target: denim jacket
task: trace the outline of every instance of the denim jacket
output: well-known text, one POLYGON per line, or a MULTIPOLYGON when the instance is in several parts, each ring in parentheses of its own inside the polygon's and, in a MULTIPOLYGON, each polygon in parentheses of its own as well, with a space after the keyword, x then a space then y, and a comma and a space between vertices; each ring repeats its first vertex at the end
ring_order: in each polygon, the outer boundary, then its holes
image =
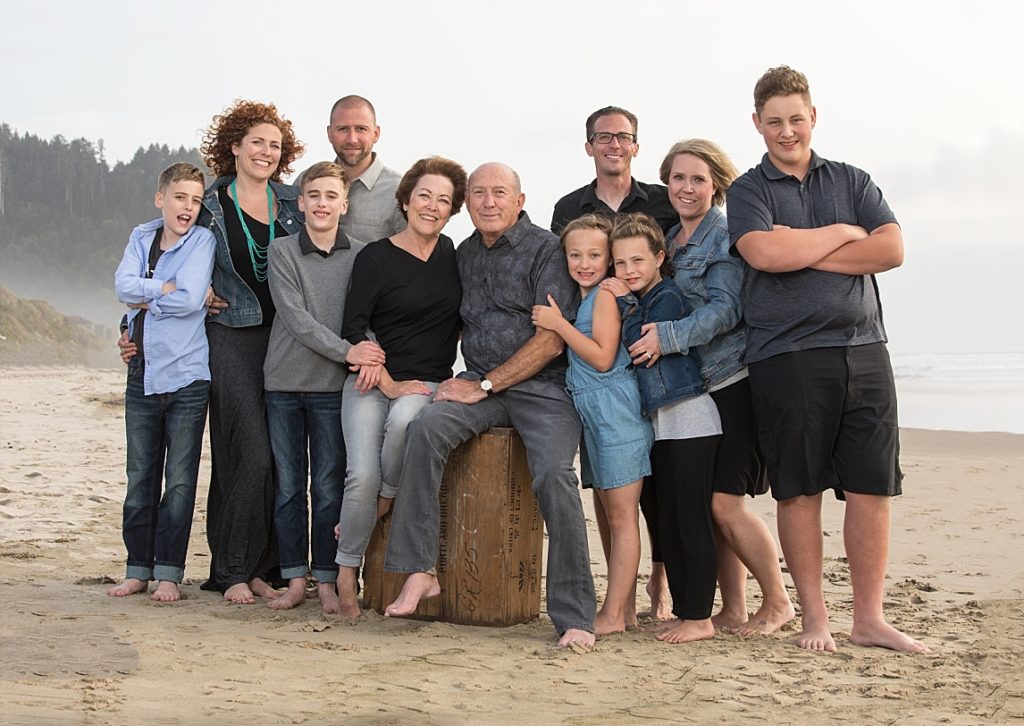
POLYGON ((702 361, 701 373, 708 385, 712 387, 730 377, 742 367, 741 358, 745 348, 746 328, 741 318, 741 292, 744 261, 729 254, 729 235, 725 216, 718 207, 712 206, 686 244, 680 248, 673 242, 682 227, 677 224, 666 234, 670 245, 669 254, 674 270, 674 281, 693 313, 682 319, 657 324, 660 348, 665 353, 687 354, 691 348, 695 348, 702 361))
MULTIPOLYGON (((695 354, 683 355, 665 353, 651 368, 641 365, 634 368, 641 396, 641 402, 644 415, 673 402, 693 397, 705 391, 706 386, 701 375, 701 365, 699 357, 695 354)), ((664 279, 645 295, 638 299, 631 293, 616 299, 622 318, 622 344, 627 348, 642 337, 641 328, 645 323, 682 320, 690 312, 682 294, 671 280, 664 279)))
MULTIPOLYGON (((228 301, 229 306, 215 316, 210 316, 208 320, 231 327, 246 327, 260 325, 262 321, 262 310, 255 294, 235 270, 228 245, 224 214, 218 195, 220 189, 233 181, 234 176, 223 176, 216 179, 206 191, 197 225, 210 228, 217 240, 215 262, 212 278, 212 286, 218 296, 228 301)), ((304 218, 298 208, 298 190, 293 186, 269 182, 278 202, 277 220, 281 223, 288 234, 297 234, 304 223, 304 218)))

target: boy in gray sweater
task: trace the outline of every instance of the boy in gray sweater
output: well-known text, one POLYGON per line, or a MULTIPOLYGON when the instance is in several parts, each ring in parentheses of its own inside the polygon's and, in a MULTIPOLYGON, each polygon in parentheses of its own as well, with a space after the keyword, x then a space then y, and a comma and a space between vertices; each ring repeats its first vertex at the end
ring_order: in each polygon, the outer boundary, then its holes
POLYGON ((300 233, 276 240, 269 248, 269 286, 277 310, 264 365, 267 413, 276 475, 275 494, 275 526, 282 576, 289 581, 286 592, 268 603, 273 609, 289 609, 304 602, 311 548, 312 574, 318 582, 318 594, 324 613, 337 612, 334 526, 337 522, 345 480, 346 460, 341 427, 341 397, 347 366, 384 364, 384 352, 373 340, 353 346, 339 336, 354 257, 365 244, 351 239, 337 227, 346 210, 348 185, 341 167, 329 161, 313 165, 302 177, 299 205, 306 218, 300 233), (313 527, 310 531, 306 490, 309 477, 313 527))

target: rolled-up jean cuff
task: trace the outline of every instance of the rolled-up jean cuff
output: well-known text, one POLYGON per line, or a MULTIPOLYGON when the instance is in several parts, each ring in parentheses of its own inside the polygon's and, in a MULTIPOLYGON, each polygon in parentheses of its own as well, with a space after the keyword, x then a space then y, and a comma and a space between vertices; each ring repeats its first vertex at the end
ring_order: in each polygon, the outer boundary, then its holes
POLYGON ((335 562, 340 566, 352 568, 358 568, 362 563, 362 557, 347 554, 339 551, 335 558, 335 562))
POLYGON ((147 566, 131 565, 127 565, 126 570, 125 579, 136 579, 146 581, 153 580, 153 569, 147 566))
POLYGON ((153 574, 152 579, 160 581, 172 582, 179 585, 183 581, 184 568, 171 565, 156 564, 153 570, 153 574))
POLYGON ((337 568, 331 569, 318 568, 312 569, 312 575, 320 584, 333 583, 337 578, 338 572, 337 568))
POLYGON ((282 579, 289 580, 297 578, 304 578, 311 572, 306 564, 299 565, 281 566, 281 575, 282 579))

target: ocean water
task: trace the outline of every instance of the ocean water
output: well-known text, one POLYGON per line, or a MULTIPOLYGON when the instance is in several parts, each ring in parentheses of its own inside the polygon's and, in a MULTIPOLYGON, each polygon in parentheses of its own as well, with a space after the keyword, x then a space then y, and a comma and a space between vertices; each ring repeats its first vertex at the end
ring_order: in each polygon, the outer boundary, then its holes
POLYGON ((993 431, 1024 433, 1024 352, 1008 353, 965 353, 891 354, 898 395, 900 425, 905 427, 965 431, 993 431))

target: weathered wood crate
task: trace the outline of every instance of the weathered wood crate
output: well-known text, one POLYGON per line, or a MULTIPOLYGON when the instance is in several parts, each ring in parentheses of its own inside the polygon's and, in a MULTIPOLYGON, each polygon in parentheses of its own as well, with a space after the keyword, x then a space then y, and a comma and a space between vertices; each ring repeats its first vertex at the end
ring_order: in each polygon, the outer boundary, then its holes
MULTIPOLYGON (((446 466, 440 494, 440 545, 437 573, 441 588, 441 596, 422 601, 412 617, 475 625, 504 626, 531 621, 539 616, 543 541, 543 524, 532 488, 525 449, 519 437, 512 428, 494 428, 460 446, 453 453, 446 466)), ((391 515, 379 521, 367 549, 363 572, 363 607, 380 612, 398 596, 407 574, 385 572, 383 567, 391 515)))

